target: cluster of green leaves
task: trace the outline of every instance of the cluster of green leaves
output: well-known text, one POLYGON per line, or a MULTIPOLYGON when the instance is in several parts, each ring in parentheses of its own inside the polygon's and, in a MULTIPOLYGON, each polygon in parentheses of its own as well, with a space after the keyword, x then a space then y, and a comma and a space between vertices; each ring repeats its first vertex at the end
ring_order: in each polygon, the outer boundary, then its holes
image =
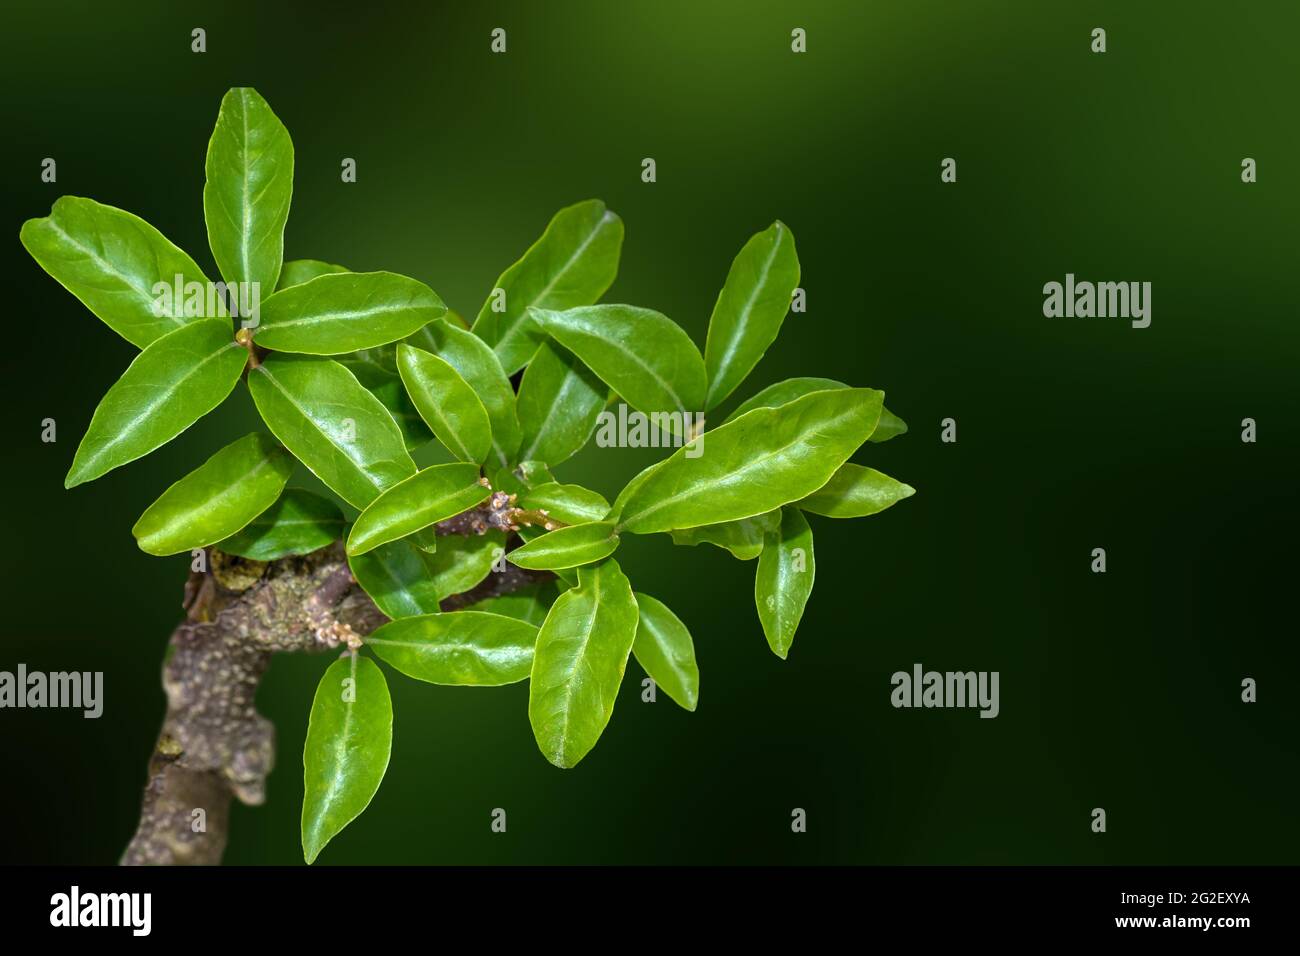
MULTIPOLYGON (((635 591, 613 555, 627 535, 667 533, 680 545, 712 544, 756 565, 757 615, 772 651, 786 657, 812 589, 815 569, 809 513, 838 519, 875 514, 914 492, 909 486, 848 459, 866 442, 888 440, 907 428, 882 405, 883 393, 824 378, 791 378, 758 391, 719 424, 633 478, 612 503, 593 489, 557 481, 551 472, 590 441, 601 412, 618 400, 646 415, 711 413, 739 387, 778 335, 801 275, 793 237, 780 221, 751 238, 734 259, 713 310, 703 354, 683 329, 658 311, 618 304, 596 304, 618 273, 623 222, 596 200, 561 209, 538 240, 501 275, 470 328, 424 283, 388 272, 357 273, 317 260, 283 261, 283 235, 292 193, 293 147, 286 129, 255 90, 233 89, 225 96, 208 150, 204 207, 210 250, 223 284, 255 283, 269 291, 254 328, 181 295, 159 302, 158 284, 211 283, 193 259, 132 214, 82 198, 61 197, 49 216, 24 223, 20 238, 37 262, 140 353, 97 407, 67 476, 67 487, 90 481, 169 442, 221 402, 244 378, 267 429, 232 442, 163 492, 134 525, 140 548, 163 556, 210 547, 260 561, 307 553, 342 539, 356 579, 391 620, 364 640, 375 656, 403 674, 432 684, 494 686, 529 680, 528 715, 540 750, 555 766, 573 767, 593 748, 610 719, 630 656, 678 705, 694 711, 700 691, 695 649, 687 626, 659 599, 635 591), (519 529, 525 542, 504 556, 519 567, 555 572, 550 582, 449 613, 439 605, 495 573, 508 542, 503 532, 437 538, 433 525, 480 505, 498 489, 516 495, 520 514, 549 516, 519 529), (339 499, 285 486, 299 462, 339 499), (418 468, 410 452, 436 439, 455 461, 418 468), (523 369, 517 395, 509 377, 523 369)), ((383 672, 372 659, 351 652, 325 672, 313 703, 304 757, 303 848, 308 862, 369 803, 385 773, 391 748, 392 709, 383 672)))

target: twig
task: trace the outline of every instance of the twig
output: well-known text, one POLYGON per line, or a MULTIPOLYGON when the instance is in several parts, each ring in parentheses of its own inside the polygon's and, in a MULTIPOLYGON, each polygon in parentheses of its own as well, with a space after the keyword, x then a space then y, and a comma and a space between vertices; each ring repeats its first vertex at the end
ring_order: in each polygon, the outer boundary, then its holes
MULTIPOLYGON (((274 727, 253 708, 257 687, 273 652, 320 652, 344 646, 356 649, 364 636, 388 620, 354 580, 340 542, 308 555, 263 563, 208 550, 209 569, 191 574, 185 589, 186 618, 174 631, 162 678, 168 701, 167 716, 150 760, 139 826, 122 859, 123 865, 219 864, 227 842, 231 797, 251 805, 261 804, 274 758, 274 727)), ((438 534, 480 534, 491 528, 513 530, 511 497, 499 492, 481 506, 438 525, 438 534)), ((442 610, 455 610, 553 577, 508 565, 469 591, 443 601, 442 610)))

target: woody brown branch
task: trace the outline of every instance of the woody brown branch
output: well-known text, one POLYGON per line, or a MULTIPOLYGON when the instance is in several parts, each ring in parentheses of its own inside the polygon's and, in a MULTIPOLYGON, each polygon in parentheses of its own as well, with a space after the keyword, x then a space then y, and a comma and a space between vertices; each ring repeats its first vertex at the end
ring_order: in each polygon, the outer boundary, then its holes
MULTIPOLYGON (((150 761, 139 826, 120 862, 125 865, 218 864, 225 850, 232 797, 251 805, 262 804, 274 758, 274 727, 254 709, 255 692, 273 652, 322 652, 360 644, 364 636, 388 620, 354 580, 340 541, 306 556, 261 563, 209 550, 207 571, 191 573, 185 592, 186 617, 173 633, 162 677, 169 707, 150 761)), ((469 591, 443 600, 441 610, 456 610, 552 577, 507 565, 469 591)), ((499 493, 479 507, 436 526, 438 534, 481 534, 492 528, 514 529, 508 513, 514 504, 499 493)))

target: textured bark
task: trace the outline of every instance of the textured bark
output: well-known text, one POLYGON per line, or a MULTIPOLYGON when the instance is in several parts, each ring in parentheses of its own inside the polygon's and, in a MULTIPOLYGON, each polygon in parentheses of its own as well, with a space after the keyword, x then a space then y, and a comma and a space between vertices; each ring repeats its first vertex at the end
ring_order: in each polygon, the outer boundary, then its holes
MULTIPOLYGON (((150 760, 139 826, 121 861, 125 865, 218 864, 226 846, 231 798, 256 806, 265 800, 266 779, 274 762, 274 727, 253 708, 257 686, 274 652, 321 652, 360 645, 363 637, 388 620, 354 581, 341 542, 305 556, 260 563, 209 549, 207 571, 191 573, 185 593, 186 618, 173 633, 162 679, 168 702, 166 718, 150 760)), ((438 534, 480 534, 491 528, 514 530, 512 499, 499 493, 483 505, 438 526, 438 534)), ((552 577, 507 565, 470 591, 447 599, 441 609, 453 611, 552 577)))

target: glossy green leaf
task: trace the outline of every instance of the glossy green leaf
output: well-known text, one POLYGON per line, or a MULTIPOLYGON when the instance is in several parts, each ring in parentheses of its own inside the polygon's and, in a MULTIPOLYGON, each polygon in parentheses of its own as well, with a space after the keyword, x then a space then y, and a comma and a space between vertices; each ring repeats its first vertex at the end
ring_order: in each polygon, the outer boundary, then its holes
POLYGON ((619 542, 613 523, 593 522, 564 527, 549 532, 508 553, 506 558, 517 566, 534 570, 546 570, 570 568, 593 563, 607 557, 617 549, 619 542))
POLYGON ((775 340, 799 282, 800 268, 792 234, 784 224, 778 221, 766 230, 753 236, 744 246, 733 262, 711 316, 705 350, 705 359, 708 375, 707 410, 716 407, 741 383, 775 340))
POLYGON ((797 507, 783 508, 780 529, 768 533, 763 551, 759 559, 755 581, 755 599, 760 620, 769 645, 778 658, 786 658, 813 587, 815 572, 812 533, 807 521, 797 507))
POLYGON ((874 469, 851 463, 844 463, 822 488, 797 502, 798 507, 806 511, 833 518, 851 518, 867 516, 880 512, 915 493, 915 489, 874 469))
POLYGON ((202 465, 172 485, 145 511, 132 530, 141 550, 154 555, 169 555, 209 546, 234 534, 276 502, 295 465, 293 458, 270 437, 260 433, 253 433, 226 446, 211 457, 202 465))
POLYGON ((671 459, 666 458, 655 462, 638 473, 626 484, 617 497, 604 520, 620 522, 626 504, 650 478, 671 459))
MULTIPOLYGON (((746 401, 728 416, 727 421, 733 420, 748 412, 761 407, 776 407, 788 403, 815 391, 848 388, 846 384, 832 379, 809 377, 803 377, 784 380, 767 387, 746 401)), ((880 419, 869 440, 874 443, 884 442, 907 431, 907 424, 887 409, 882 407, 880 419)))
POLYGON ((356 580, 384 614, 393 619, 416 615, 437 613, 440 609, 440 597, 432 563, 435 556, 419 550, 409 538, 381 546, 361 555, 352 555, 347 558, 356 580))
POLYGON ((555 342, 547 341, 542 344, 525 370, 516 400, 518 417, 523 436, 519 455, 521 459, 542 461, 554 466, 566 460, 582 448, 591 436, 600 413, 605 407, 609 391, 606 385, 571 353, 555 342))
POLYGON ((692 638, 687 628, 671 610, 656 598, 636 591, 635 597, 639 612, 638 625, 632 654, 644 670, 678 705, 689 711, 696 710, 699 692, 699 672, 692 638))
POLYGON ((833 379, 813 377, 797 377, 774 383, 761 390, 734 410, 727 418, 727 423, 756 408, 781 406, 816 391, 848 388, 845 383, 833 379))
POLYGON ((490 419, 493 447, 492 456, 498 465, 507 465, 513 462, 520 443, 520 429, 516 414, 514 389, 491 348, 476 335, 443 322, 436 322, 424 327, 412 343, 433 352, 452 366, 471 387, 480 400, 490 419))
POLYGON ((142 457, 180 434, 227 397, 238 381, 247 359, 247 352, 234 342, 230 320, 199 319, 159 338, 141 352, 99 403, 74 458, 64 486, 70 488, 94 479, 115 468, 142 457))
POLYGON ((555 483, 554 477, 542 462, 520 462, 517 466, 500 468, 493 473, 492 480, 494 489, 521 496, 526 495, 534 486, 555 483))
POLYGON ((750 560, 759 556, 763 549, 766 533, 780 526, 780 511, 774 510, 764 514, 737 520, 672 531, 671 536, 675 544, 686 546, 708 543, 727 550, 740 560, 750 560))
MULTIPOLYGON (((703 410, 706 380, 704 365, 697 348, 683 329, 663 314, 651 310, 625 305, 597 305, 563 311, 532 310, 530 314, 541 327, 582 361, 630 405, 648 416, 656 412, 694 415, 703 410)), ((678 430, 660 426, 661 431, 671 433, 678 430)))
POLYGON ((506 373, 512 374, 528 362, 545 337, 527 314, 528 308, 563 309, 595 303, 614 280, 617 273, 623 235, 623 222, 598 200, 588 200, 558 211, 538 240, 496 280, 494 289, 476 317, 472 330, 493 348, 506 373))
POLYGON ((427 559, 432 591, 439 600, 467 591, 484 580, 498 562, 504 565, 506 539, 503 531, 491 530, 481 535, 446 535, 441 538, 437 553, 427 559))
POLYGON ((483 612, 499 614, 515 618, 540 627, 557 596, 555 582, 547 581, 508 594, 478 602, 474 607, 483 612))
POLYGON ((364 508, 384 490, 414 474, 416 470, 395 421, 379 400, 362 386, 351 372, 332 359, 272 354, 249 374, 249 387, 256 406, 273 434, 331 489, 356 508, 364 508))
POLYGON ((284 261, 275 292, 307 282, 319 276, 349 272, 350 270, 343 266, 312 259, 284 261))
POLYGON ((392 737, 392 704, 381 668, 368 658, 350 655, 331 664, 320 681, 313 701, 304 748, 304 797, 301 830, 305 861, 310 865, 333 837, 364 811, 379 788, 390 760, 392 737))
POLYGON ((876 430, 869 440, 874 443, 880 443, 907 432, 909 428, 904 421, 884 407, 876 430))
POLYGON ((396 371, 388 371, 374 363, 352 357, 340 357, 339 362, 357 378, 358 382, 382 403, 400 430, 407 451, 424 446, 433 439, 433 434, 425 423, 396 371))
POLYGON ((38 264, 116 333, 140 348, 200 317, 186 314, 187 295, 175 296, 176 276, 181 276, 182 292, 186 283, 201 283, 205 310, 209 280, 194 261, 147 222, 127 212, 80 197, 64 196, 55 201, 48 217, 25 221, 20 232, 21 242, 38 264))
POLYGON ((327 274, 276 293, 261 303, 260 323, 254 335, 258 345, 278 351, 322 355, 334 355, 381 346, 403 338, 446 313, 446 308, 435 292, 417 280, 389 272, 327 274))
POLYGON ((262 97, 252 88, 233 88, 223 97, 217 122, 208 147, 203 201, 209 244, 222 276, 227 282, 259 282, 260 290, 269 295, 276 287, 283 260, 283 234, 292 196, 294 156, 290 135, 262 97))
POLYGON ((255 560, 270 561, 288 556, 308 554, 341 538, 345 523, 343 514, 335 503, 319 495, 300 489, 289 489, 273 504, 234 535, 218 543, 216 547, 223 552, 255 560))
POLYGON ((536 644, 530 682, 529 717, 540 750, 551 763, 563 768, 573 767, 591 750, 609 722, 636 633, 638 621, 637 604, 627 579, 613 558, 599 564, 578 569, 578 587, 564 592, 552 606, 540 630, 536 644))
MULTIPOLYGON (((577 567, 569 568, 555 568, 549 569, 563 588, 577 587, 578 582, 577 567)), ((516 532, 525 543, 529 543, 549 533, 544 526, 530 525, 522 525, 516 532)))
POLYGON ((492 429, 486 409, 472 388, 451 364, 435 355, 403 343, 397 350, 397 365, 403 384, 419 414, 446 448, 460 460, 480 464, 486 460, 492 449, 492 429))
POLYGON ((778 408, 759 408, 706 434, 699 457, 686 457, 692 447, 681 448, 652 472, 623 502, 619 528, 638 533, 675 530, 751 517, 800 499, 820 488, 877 426, 883 393, 868 389, 843 389, 815 392, 778 408))
POLYGON ((402 618, 380 627, 365 640, 379 657, 407 676, 434 684, 454 685, 497 686, 521 681, 529 677, 538 628, 515 618, 473 610, 402 618))
POLYGON ((362 554, 380 545, 405 537, 477 505, 491 495, 491 489, 479 480, 479 471, 475 465, 466 462, 431 466, 394 485, 369 504, 355 522, 348 539, 347 550, 350 555, 362 554))
POLYGON ((339 356, 339 360, 352 367, 364 364, 394 376, 398 375, 396 357, 397 343, 389 343, 373 348, 356 350, 345 355, 339 356))
POLYGON ((610 506, 607 500, 597 492, 575 484, 562 484, 555 482, 546 482, 524 492, 517 503, 521 508, 545 511, 548 515, 568 524, 577 524, 599 521, 609 513, 610 506))

